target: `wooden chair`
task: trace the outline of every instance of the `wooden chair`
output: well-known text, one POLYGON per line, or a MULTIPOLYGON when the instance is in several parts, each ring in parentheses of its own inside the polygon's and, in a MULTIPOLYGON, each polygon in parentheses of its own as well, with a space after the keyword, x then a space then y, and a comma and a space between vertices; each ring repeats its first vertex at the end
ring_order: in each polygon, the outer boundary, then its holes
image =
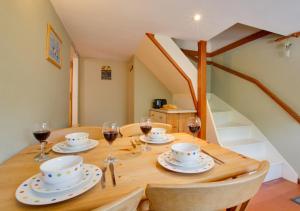
MULTIPOLYGON (((124 137, 128 137, 142 135, 141 129, 140 128, 139 123, 134 123, 132 124, 125 125, 121 127, 120 128, 120 132, 124 137)), ((168 124, 160 123, 152 123, 152 127, 155 128, 165 128, 167 133, 171 133, 172 129, 172 125, 168 124)))
POLYGON ((77 127, 65 128, 52 131, 49 138, 50 141, 59 141, 64 140, 65 135, 76 132, 85 132, 89 133, 89 138, 96 140, 99 140, 103 138, 101 127, 92 127, 85 126, 81 127, 77 127))
POLYGON ((136 211, 140 201, 141 200, 144 193, 144 189, 140 188, 138 188, 138 189, 121 198, 118 200, 103 206, 95 209, 92 211, 136 211))
POLYGON ((230 211, 241 210, 245 210, 246 207, 250 199, 256 194, 268 171, 269 167, 269 163, 266 161, 262 161, 258 169, 255 173, 229 180, 217 182, 180 185, 160 185, 148 184, 146 191, 146 196, 149 200, 150 211, 193 211, 197 210, 202 211, 213 211, 226 209, 230 211))

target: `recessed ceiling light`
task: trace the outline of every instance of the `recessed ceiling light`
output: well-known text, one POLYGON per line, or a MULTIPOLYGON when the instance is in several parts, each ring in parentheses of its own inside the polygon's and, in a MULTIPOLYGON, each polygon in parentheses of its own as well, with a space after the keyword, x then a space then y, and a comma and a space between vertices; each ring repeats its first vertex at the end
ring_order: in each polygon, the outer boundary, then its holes
POLYGON ((194 21, 200 21, 201 17, 201 15, 199 14, 195 14, 194 17, 194 21))

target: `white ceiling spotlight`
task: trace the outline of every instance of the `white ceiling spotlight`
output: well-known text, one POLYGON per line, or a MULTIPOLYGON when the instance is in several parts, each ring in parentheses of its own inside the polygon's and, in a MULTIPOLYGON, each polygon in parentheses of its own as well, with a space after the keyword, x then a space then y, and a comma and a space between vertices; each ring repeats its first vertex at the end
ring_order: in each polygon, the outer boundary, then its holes
POLYGON ((196 21, 200 21, 201 19, 201 15, 199 14, 195 14, 193 18, 195 22, 196 21))

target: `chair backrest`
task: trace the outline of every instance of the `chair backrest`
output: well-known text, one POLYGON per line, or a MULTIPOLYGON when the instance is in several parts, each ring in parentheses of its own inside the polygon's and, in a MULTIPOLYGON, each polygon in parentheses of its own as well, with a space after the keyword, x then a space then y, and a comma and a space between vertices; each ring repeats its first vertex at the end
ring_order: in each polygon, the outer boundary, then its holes
POLYGON ((146 191, 146 195, 150 202, 150 210, 159 211, 170 211, 168 210, 177 211, 192 211, 196 210, 207 211, 214 211, 237 206, 251 199, 256 194, 268 171, 269 167, 269 163, 266 161, 262 161, 258 169, 255 173, 229 180, 217 182, 182 185, 160 185, 148 184, 146 191))
MULTIPOLYGON (((121 127, 120 128, 120 132, 124 137, 128 137, 142 135, 141 129, 140 128, 139 123, 134 123, 132 124, 125 125, 121 127)), ((165 128, 167 133, 173 132, 172 131, 172 125, 163 123, 152 123, 152 127, 155 128, 165 128)))
POLYGON ((65 135, 76 132, 85 132, 89 133, 89 138, 96 140, 99 140, 103 138, 101 127, 92 127, 84 126, 82 127, 75 127, 59 129, 52 131, 50 136, 49 139, 51 141, 59 141, 64 140, 65 135))
POLYGON ((138 189, 121 198, 118 200, 103 206, 95 209, 92 211, 133 211, 137 210, 138 205, 141 200, 144 193, 144 189, 140 188, 138 188, 138 189))

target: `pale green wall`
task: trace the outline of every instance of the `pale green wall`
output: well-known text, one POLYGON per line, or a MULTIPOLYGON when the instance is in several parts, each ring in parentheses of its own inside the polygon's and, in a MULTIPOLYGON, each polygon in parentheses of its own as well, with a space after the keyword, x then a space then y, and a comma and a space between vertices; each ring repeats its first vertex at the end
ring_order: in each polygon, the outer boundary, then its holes
POLYGON ((32 136, 32 128, 35 123, 41 121, 49 121, 53 128, 66 127, 68 122, 68 100, 69 78, 69 54, 71 43, 69 38, 64 28, 48 0, 3 0, 0 4, 0 12, 1 16, 0 21, 0 44, 1 48, 0 55, 0 139, 0 162, 6 159, 28 145, 36 142, 32 136), (47 23, 51 23, 57 32, 61 36, 63 43, 63 62, 62 69, 59 69, 45 59, 45 40, 47 23))
POLYGON ((133 106, 133 112, 129 115, 133 115, 130 119, 138 123, 141 117, 149 115, 149 110, 152 106, 153 99, 159 98, 163 98, 167 99, 168 103, 172 103, 172 93, 153 75, 151 71, 146 68, 145 66, 138 58, 134 57, 132 62, 133 66, 133 70, 129 74, 129 79, 133 85, 131 88, 133 95, 131 98, 134 102, 128 104, 133 106))
MULTIPOLYGON (((213 68, 212 73, 212 92, 221 98, 243 114, 253 121, 270 141, 288 161, 300 175, 300 158, 299 154, 300 144, 300 125, 293 119, 280 107, 257 87, 244 80, 220 70, 213 68)), ((291 57, 287 58, 283 56, 282 44, 271 42, 275 38, 274 34, 247 44, 214 58, 214 61, 254 77, 258 79, 290 106, 298 113, 300 112, 300 39, 292 39, 293 44, 292 48, 291 57)))
POLYGON ((100 126, 107 121, 116 121, 120 126, 127 123, 127 86, 128 63, 126 62, 112 61, 89 58, 80 58, 79 65, 79 125, 91 125, 100 126), (112 70, 112 80, 101 80, 101 67, 110 65, 112 70))

